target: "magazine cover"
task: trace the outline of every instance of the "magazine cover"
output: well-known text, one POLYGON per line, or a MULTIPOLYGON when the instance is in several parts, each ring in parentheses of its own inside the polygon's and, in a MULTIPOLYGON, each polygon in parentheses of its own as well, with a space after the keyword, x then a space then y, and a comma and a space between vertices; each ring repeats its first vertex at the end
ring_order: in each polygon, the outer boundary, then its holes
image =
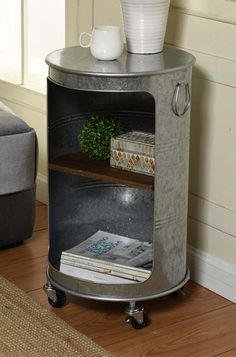
POLYGON ((131 267, 141 267, 145 264, 151 262, 153 257, 153 253, 152 244, 148 242, 145 242, 114 234, 102 231, 98 231, 86 240, 74 247, 66 251, 62 252, 62 259, 66 260, 70 257, 76 258, 78 262, 79 261, 83 260, 84 257, 86 262, 87 261, 95 262, 100 260, 107 263, 130 266, 131 267))

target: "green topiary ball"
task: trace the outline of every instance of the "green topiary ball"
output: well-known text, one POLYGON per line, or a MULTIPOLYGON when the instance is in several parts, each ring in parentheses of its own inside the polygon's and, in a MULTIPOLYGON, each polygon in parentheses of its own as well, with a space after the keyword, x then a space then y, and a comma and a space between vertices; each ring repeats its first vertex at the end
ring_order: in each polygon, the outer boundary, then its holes
POLYGON ((78 137, 82 151, 86 153, 90 159, 104 160, 108 160, 110 156, 110 141, 112 137, 119 135, 125 132, 125 129, 119 120, 115 118, 107 118, 103 116, 95 115, 88 119, 81 131, 78 137))

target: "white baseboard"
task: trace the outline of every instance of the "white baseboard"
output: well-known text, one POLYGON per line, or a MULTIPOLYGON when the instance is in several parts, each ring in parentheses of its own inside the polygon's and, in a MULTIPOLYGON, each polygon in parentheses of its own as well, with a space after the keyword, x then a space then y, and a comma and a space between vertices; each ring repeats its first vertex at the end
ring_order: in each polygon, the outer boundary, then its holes
POLYGON ((192 280, 199 284, 233 302, 236 303, 236 265, 229 264, 216 257, 214 257, 191 246, 188 246, 188 265, 190 270, 191 280, 192 280))
POLYGON ((41 174, 39 174, 37 175, 36 186, 36 199, 41 202, 47 204, 48 204, 48 181, 46 176, 41 174))
MULTIPOLYGON (((215 257, 197 249, 189 245, 188 250, 188 264, 191 274, 191 279, 197 283, 233 302, 236 303, 236 265, 232 265, 215 257)), ((223 231, 233 236, 236 232, 235 227, 236 217, 236 213, 216 205, 196 196, 189 194, 190 206, 190 215, 195 219, 216 229, 223 231)), ((37 178, 37 200, 46 204, 48 203, 48 192, 47 177, 43 175, 39 174, 37 178)))

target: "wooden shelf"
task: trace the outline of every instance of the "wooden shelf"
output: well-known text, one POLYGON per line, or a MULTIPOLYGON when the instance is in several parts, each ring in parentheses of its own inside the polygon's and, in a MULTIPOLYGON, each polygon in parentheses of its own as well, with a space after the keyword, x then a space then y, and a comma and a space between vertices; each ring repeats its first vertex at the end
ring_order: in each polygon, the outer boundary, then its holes
POLYGON ((96 180, 100 180, 113 183, 122 184, 131 187, 150 190, 154 190, 154 177, 114 168, 110 167, 109 161, 105 161, 93 160, 88 159, 84 153, 78 151, 76 152, 68 153, 58 157, 49 163, 49 169, 53 170, 91 178, 96 180))

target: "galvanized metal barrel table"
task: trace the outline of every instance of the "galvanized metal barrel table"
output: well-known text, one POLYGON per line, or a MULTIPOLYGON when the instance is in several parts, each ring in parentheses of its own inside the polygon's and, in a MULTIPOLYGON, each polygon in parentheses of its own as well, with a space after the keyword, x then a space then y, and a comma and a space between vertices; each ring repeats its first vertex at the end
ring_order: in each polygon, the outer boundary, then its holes
POLYGON ((160 297, 181 289, 189 279, 189 273, 186 263, 187 212, 190 127, 190 106, 192 66, 195 60, 191 54, 174 48, 164 48, 162 53, 150 55, 137 55, 124 52, 117 61, 100 61, 93 58, 88 50, 76 46, 55 51, 47 56, 46 61, 49 67, 48 84, 48 152, 49 174, 49 263, 47 271, 47 282, 44 287, 51 305, 59 307, 65 303, 66 293, 92 299, 130 302, 127 311, 127 319, 136 328, 144 327, 148 320, 143 310, 135 307, 137 301, 160 297), (122 284, 96 282, 71 276, 60 272, 60 263, 61 253, 85 240, 98 230, 104 231, 144 241, 153 242, 154 253, 151 277, 142 282, 129 282, 122 284), (154 177, 111 168, 107 162, 88 161, 81 152, 78 136, 85 122, 94 114, 116 116, 129 131, 141 131, 155 134, 155 173, 154 177))

